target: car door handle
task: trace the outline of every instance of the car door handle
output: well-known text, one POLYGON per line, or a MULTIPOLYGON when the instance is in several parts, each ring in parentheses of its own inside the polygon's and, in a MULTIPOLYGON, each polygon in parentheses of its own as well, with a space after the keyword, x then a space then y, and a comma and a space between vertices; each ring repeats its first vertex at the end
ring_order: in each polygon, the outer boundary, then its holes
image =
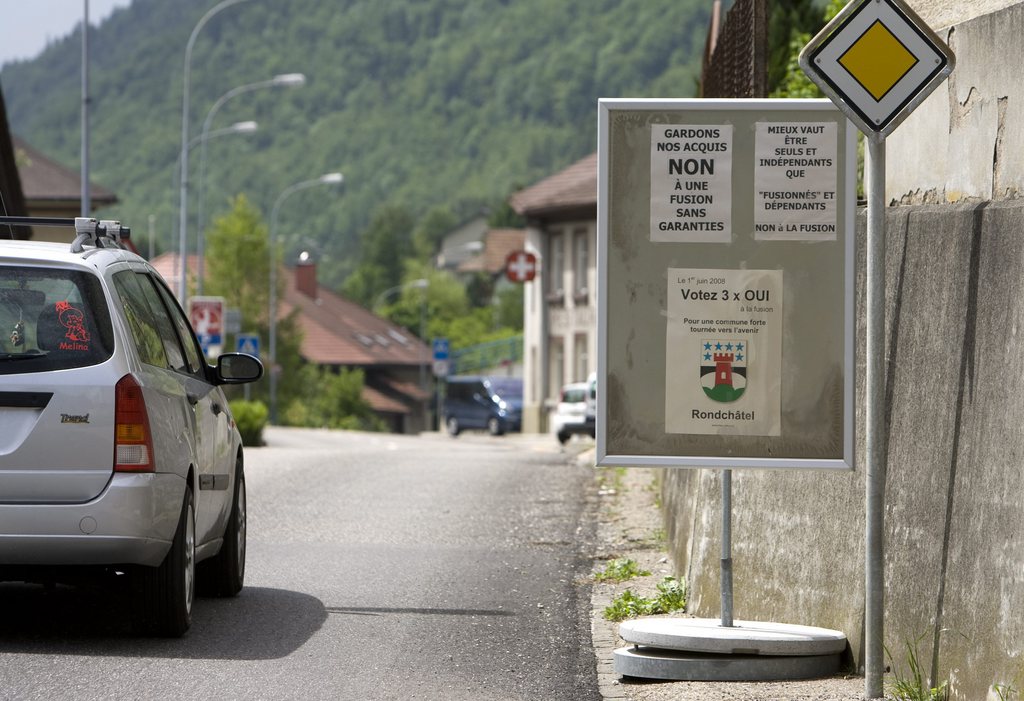
POLYGON ((211 405, 211 410, 214 415, 219 415, 223 410, 220 404, 214 401, 211 405))
POLYGON ((199 395, 195 394, 188 392, 190 393, 186 393, 186 397, 189 402, 192 406, 195 406, 201 398, 199 395))

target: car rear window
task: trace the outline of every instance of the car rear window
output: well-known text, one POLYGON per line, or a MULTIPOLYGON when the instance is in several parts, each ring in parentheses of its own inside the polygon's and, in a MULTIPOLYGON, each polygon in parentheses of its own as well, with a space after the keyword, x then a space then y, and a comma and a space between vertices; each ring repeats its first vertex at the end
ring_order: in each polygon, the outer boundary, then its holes
POLYGON ((114 339, 109 312, 99 280, 91 273, 55 268, 12 266, 0 266, 0 374, 33 373, 99 364, 110 358, 114 347, 114 339))
POLYGON ((563 391, 562 401, 568 403, 581 403, 586 401, 586 390, 581 388, 570 388, 563 391))
POLYGON ((492 392, 505 399, 518 398, 522 398, 522 381, 517 378, 490 378, 489 383, 492 392))

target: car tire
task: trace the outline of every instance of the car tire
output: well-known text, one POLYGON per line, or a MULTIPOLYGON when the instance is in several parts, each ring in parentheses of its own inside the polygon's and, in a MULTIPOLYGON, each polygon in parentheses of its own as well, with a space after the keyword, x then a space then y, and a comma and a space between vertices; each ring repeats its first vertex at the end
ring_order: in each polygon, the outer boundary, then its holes
POLYGON ((191 616, 195 590, 195 523, 194 502, 191 488, 186 485, 181 514, 171 547, 160 567, 140 567, 134 574, 133 609, 133 625, 137 631, 144 634, 165 637, 181 637, 191 625, 191 616))
POLYGON ((490 435, 497 436, 504 434, 504 428, 500 420, 495 417, 491 417, 486 424, 490 435))
POLYGON ((446 428, 448 433, 453 437, 458 436, 461 430, 461 427, 458 421, 455 417, 449 416, 446 421, 446 428))
POLYGON ((231 510, 224 532, 222 545, 218 554, 200 564, 198 571, 198 582, 201 594, 205 596, 226 597, 236 596, 243 588, 245 571, 247 515, 245 479, 241 455, 236 462, 235 485, 231 510))
POLYGON ((557 438, 560 444, 565 445, 568 441, 570 437, 570 434, 566 432, 560 432, 557 434, 557 438))

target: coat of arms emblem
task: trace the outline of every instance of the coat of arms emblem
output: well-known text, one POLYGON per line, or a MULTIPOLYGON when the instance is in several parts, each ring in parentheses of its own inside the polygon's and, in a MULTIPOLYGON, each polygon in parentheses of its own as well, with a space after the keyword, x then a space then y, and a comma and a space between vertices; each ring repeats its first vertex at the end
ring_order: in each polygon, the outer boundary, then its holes
POLYGON ((744 394, 747 383, 747 361, 749 353, 749 342, 724 339, 704 340, 700 347, 700 378, 702 387, 706 395, 714 401, 725 403, 736 401, 744 394))

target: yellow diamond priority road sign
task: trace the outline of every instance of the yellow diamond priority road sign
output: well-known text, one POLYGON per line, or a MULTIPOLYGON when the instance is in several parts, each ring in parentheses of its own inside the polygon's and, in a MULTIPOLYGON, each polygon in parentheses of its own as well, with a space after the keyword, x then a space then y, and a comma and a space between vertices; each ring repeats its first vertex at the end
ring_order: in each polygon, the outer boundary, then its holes
POLYGON ((798 60, 804 71, 864 133, 880 138, 892 132, 952 71, 955 61, 953 53, 902 0, 853 0, 803 49, 798 60))

